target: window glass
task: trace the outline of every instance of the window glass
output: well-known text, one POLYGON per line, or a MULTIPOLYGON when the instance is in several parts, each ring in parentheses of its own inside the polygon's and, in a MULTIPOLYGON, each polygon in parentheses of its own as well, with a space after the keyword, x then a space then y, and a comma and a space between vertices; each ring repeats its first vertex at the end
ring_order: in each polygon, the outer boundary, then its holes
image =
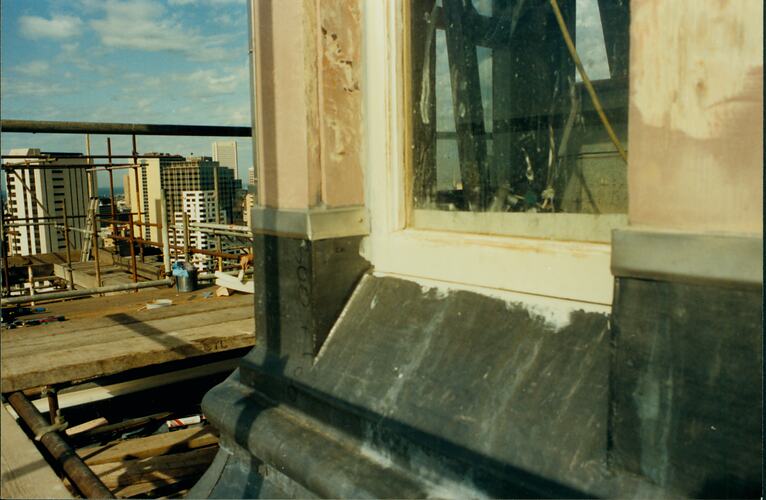
MULTIPOLYGON (((411 173, 410 226, 589 240, 608 240, 610 228, 624 223, 627 209, 626 164, 610 138, 582 81, 550 3, 542 0, 412 0, 410 16, 410 43, 411 173), (578 215, 582 217, 555 217, 550 214, 578 215)), ((619 144, 627 151, 628 59, 629 0, 557 0, 564 21, 619 144)))

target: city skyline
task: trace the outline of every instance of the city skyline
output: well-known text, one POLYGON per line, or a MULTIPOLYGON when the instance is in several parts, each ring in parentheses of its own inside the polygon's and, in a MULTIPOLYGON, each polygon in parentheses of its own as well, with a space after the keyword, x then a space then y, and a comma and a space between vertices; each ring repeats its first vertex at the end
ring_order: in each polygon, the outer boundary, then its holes
MULTIPOLYGON (((58 120, 142 123, 160 123, 250 126, 250 99, 247 32, 247 8, 244 0, 105 0, 74 0, 70 2, 1 0, 2 22, 0 54, 2 58, 0 98, 4 119, 58 120)), ((83 135, 45 134, 3 134, 2 153, 7 155, 12 148, 32 147, 50 151, 85 153, 85 140, 83 135)), ((138 136, 138 152, 157 151, 188 156, 212 156, 212 143, 219 138, 138 136)), ((238 138, 240 177, 245 177, 252 162, 252 141, 238 138)), ((130 136, 112 136, 113 153, 126 154, 131 151, 130 136)), ((92 154, 106 154, 106 136, 91 136, 92 154)))

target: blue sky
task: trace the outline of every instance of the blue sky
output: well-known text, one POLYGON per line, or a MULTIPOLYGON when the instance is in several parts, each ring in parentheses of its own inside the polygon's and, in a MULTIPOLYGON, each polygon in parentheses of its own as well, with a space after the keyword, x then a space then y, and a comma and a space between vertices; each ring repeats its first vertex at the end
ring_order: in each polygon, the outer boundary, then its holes
MULTIPOLYGON (((250 125, 247 6, 244 0, 0 0, 2 24, 0 32, 0 109, 4 119, 62 120, 108 122, 226 125, 250 125)), ((84 135, 7 134, 3 133, 1 150, 6 155, 11 148, 31 147, 51 151, 84 151, 84 135)), ((213 138, 137 137, 139 152, 157 151, 187 155, 210 155, 213 138)), ((246 179, 247 168, 252 166, 252 145, 248 138, 238 138, 240 176, 246 179)), ((114 154, 129 154, 131 137, 114 136, 112 140, 114 154)), ((91 136, 93 154, 106 152, 106 136, 91 136)))

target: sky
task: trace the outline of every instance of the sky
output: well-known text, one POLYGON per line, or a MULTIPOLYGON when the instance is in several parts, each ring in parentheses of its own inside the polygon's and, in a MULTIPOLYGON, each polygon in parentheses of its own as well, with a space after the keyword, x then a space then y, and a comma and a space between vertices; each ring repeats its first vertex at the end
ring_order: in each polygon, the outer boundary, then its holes
MULTIPOLYGON (((0 112, 5 119, 58 120, 111 122, 247 126, 251 125, 248 50, 247 4, 241 0, 0 0, 0 112)), ((13 148, 39 148, 45 151, 86 152, 84 135, 58 134, 18 134, 2 133, 0 148, 5 155, 13 148)), ((154 151, 186 155, 212 155, 212 141, 230 139, 137 136, 138 152, 154 151)), ((248 138, 237 138, 240 177, 247 180, 247 169, 252 166, 252 144, 248 138)), ((130 136, 113 136, 112 143, 113 154, 130 154, 130 136)), ((106 154, 106 136, 91 136, 92 154, 106 154)))

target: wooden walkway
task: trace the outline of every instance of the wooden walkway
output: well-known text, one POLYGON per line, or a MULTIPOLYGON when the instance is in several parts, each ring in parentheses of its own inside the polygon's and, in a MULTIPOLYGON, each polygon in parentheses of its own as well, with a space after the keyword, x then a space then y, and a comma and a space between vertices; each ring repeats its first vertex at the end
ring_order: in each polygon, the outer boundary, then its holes
POLYGON ((3 393, 49 385, 87 380, 152 365, 252 346, 255 340, 253 294, 238 294, 227 297, 203 297, 204 292, 214 292, 214 286, 191 293, 179 294, 173 289, 148 289, 137 292, 42 305, 48 310, 40 316, 65 315, 67 321, 3 331, 0 343, 2 386, 3 393), (146 303, 166 297, 174 301, 172 306, 149 310, 145 309, 146 303))

